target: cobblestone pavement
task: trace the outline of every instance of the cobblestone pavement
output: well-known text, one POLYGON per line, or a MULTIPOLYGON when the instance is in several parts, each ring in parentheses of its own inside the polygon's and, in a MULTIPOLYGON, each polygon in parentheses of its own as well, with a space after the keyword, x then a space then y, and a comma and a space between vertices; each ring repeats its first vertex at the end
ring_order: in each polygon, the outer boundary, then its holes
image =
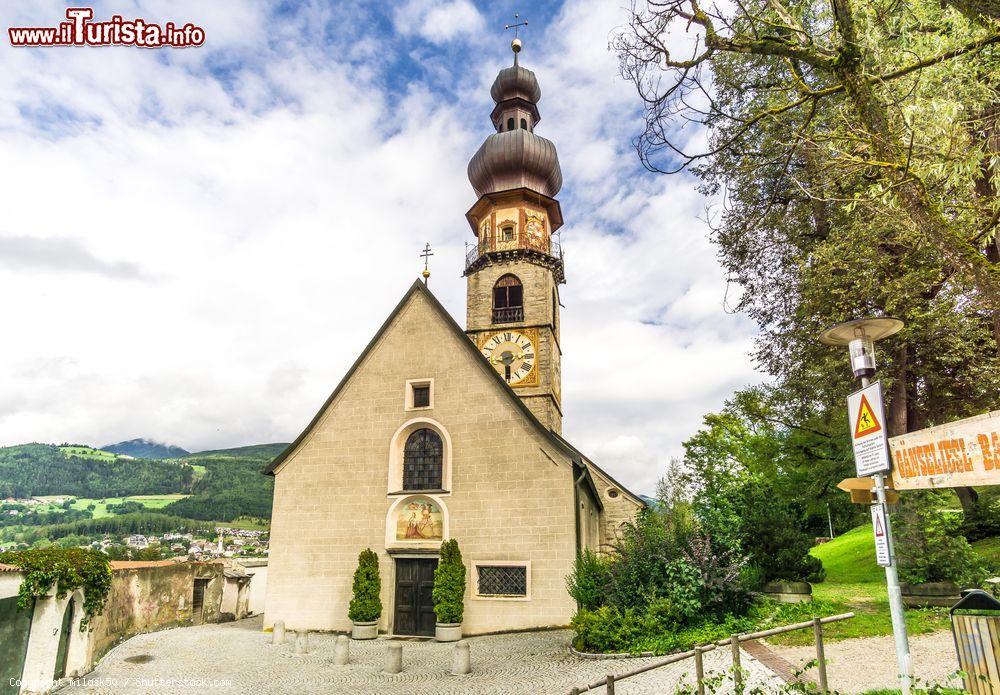
MULTIPOLYGON (((350 642, 350 665, 333 666, 334 635, 310 634, 308 655, 295 655, 289 633, 283 645, 271 646, 269 634, 261 632, 261 617, 231 623, 180 628, 137 636, 114 648, 87 677, 64 687, 59 692, 116 693, 274 693, 415 694, 502 693, 568 693, 570 688, 597 680, 610 673, 621 673, 659 659, 582 660, 568 653, 569 631, 544 631, 468 638, 474 672, 464 676, 449 675, 453 645, 424 641, 403 641, 404 671, 393 676, 381 673, 386 650, 386 639, 350 642)), ((617 695, 658 694, 673 693, 681 682, 692 683, 694 660, 687 660, 616 683, 617 695)), ((772 689, 781 682, 766 668, 744 653, 741 660, 750 682, 772 689)), ((705 654, 705 672, 724 672, 731 668, 728 648, 705 654)), ((604 687, 589 692, 604 693, 604 687)), ((716 692, 733 691, 731 686, 716 692)))

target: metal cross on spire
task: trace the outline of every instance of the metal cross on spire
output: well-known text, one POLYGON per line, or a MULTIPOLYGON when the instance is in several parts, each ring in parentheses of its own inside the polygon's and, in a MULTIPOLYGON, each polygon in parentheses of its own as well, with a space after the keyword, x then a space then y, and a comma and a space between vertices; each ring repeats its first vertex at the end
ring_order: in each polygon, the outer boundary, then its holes
POLYGON ((519 22, 519 14, 515 12, 514 17, 514 24, 506 24, 504 28, 508 30, 512 28, 515 30, 515 40, 518 39, 518 33, 520 27, 529 25, 527 20, 519 22))
POLYGON ((515 13, 514 18, 514 23, 505 25, 505 31, 513 28, 515 32, 515 36, 511 43, 511 48, 514 53, 514 65, 518 66, 518 54, 523 46, 518 36, 519 28, 528 26, 528 20, 518 21, 520 18, 518 13, 515 13))
POLYGON ((426 285, 430 275, 429 266, 429 257, 434 255, 431 249, 429 242, 427 242, 423 251, 420 255, 424 260, 425 266, 422 275, 424 279, 426 285))

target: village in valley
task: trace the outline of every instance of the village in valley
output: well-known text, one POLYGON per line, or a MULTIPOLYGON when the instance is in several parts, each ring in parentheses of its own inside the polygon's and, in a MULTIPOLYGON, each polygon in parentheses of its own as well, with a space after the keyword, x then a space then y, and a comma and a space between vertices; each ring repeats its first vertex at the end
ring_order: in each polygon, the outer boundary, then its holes
POLYGON ((132 7, 6 7, 0 149, 9 159, 0 232, 0 293, 10 299, 0 390, 0 695, 63 693, 625 694, 993 695, 1000 685, 1000 4, 962 0, 756 0, 742 3, 662 2, 419 0, 237 4, 132 7))

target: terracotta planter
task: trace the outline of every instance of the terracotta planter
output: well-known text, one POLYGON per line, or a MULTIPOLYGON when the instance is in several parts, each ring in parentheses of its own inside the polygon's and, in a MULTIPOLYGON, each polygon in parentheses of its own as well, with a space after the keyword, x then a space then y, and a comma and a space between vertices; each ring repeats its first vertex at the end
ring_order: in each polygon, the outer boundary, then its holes
POLYGON ((371 622, 352 622, 352 629, 351 638, 357 640, 361 640, 376 639, 378 632, 378 624, 376 620, 371 622))
POLYGON ((458 623, 448 624, 436 623, 435 636, 436 641, 441 642, 452 642, 459 641, 462 637, 462 624, 458 623))
POLYGON ((765 596, 779 602, 785 603, 812 602, 812 586, 807 582, 777 581, 766 583, 762 590, 765 596))

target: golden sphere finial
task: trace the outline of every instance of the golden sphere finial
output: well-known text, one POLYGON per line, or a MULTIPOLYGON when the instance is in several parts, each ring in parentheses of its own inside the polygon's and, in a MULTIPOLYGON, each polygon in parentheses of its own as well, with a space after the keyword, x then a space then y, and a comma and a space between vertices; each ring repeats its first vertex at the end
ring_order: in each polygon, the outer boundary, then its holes
POLYGON ((422 275, 425 280, 430 277, 431 274, 430 271, 425 269, 422 273, 422 275))

